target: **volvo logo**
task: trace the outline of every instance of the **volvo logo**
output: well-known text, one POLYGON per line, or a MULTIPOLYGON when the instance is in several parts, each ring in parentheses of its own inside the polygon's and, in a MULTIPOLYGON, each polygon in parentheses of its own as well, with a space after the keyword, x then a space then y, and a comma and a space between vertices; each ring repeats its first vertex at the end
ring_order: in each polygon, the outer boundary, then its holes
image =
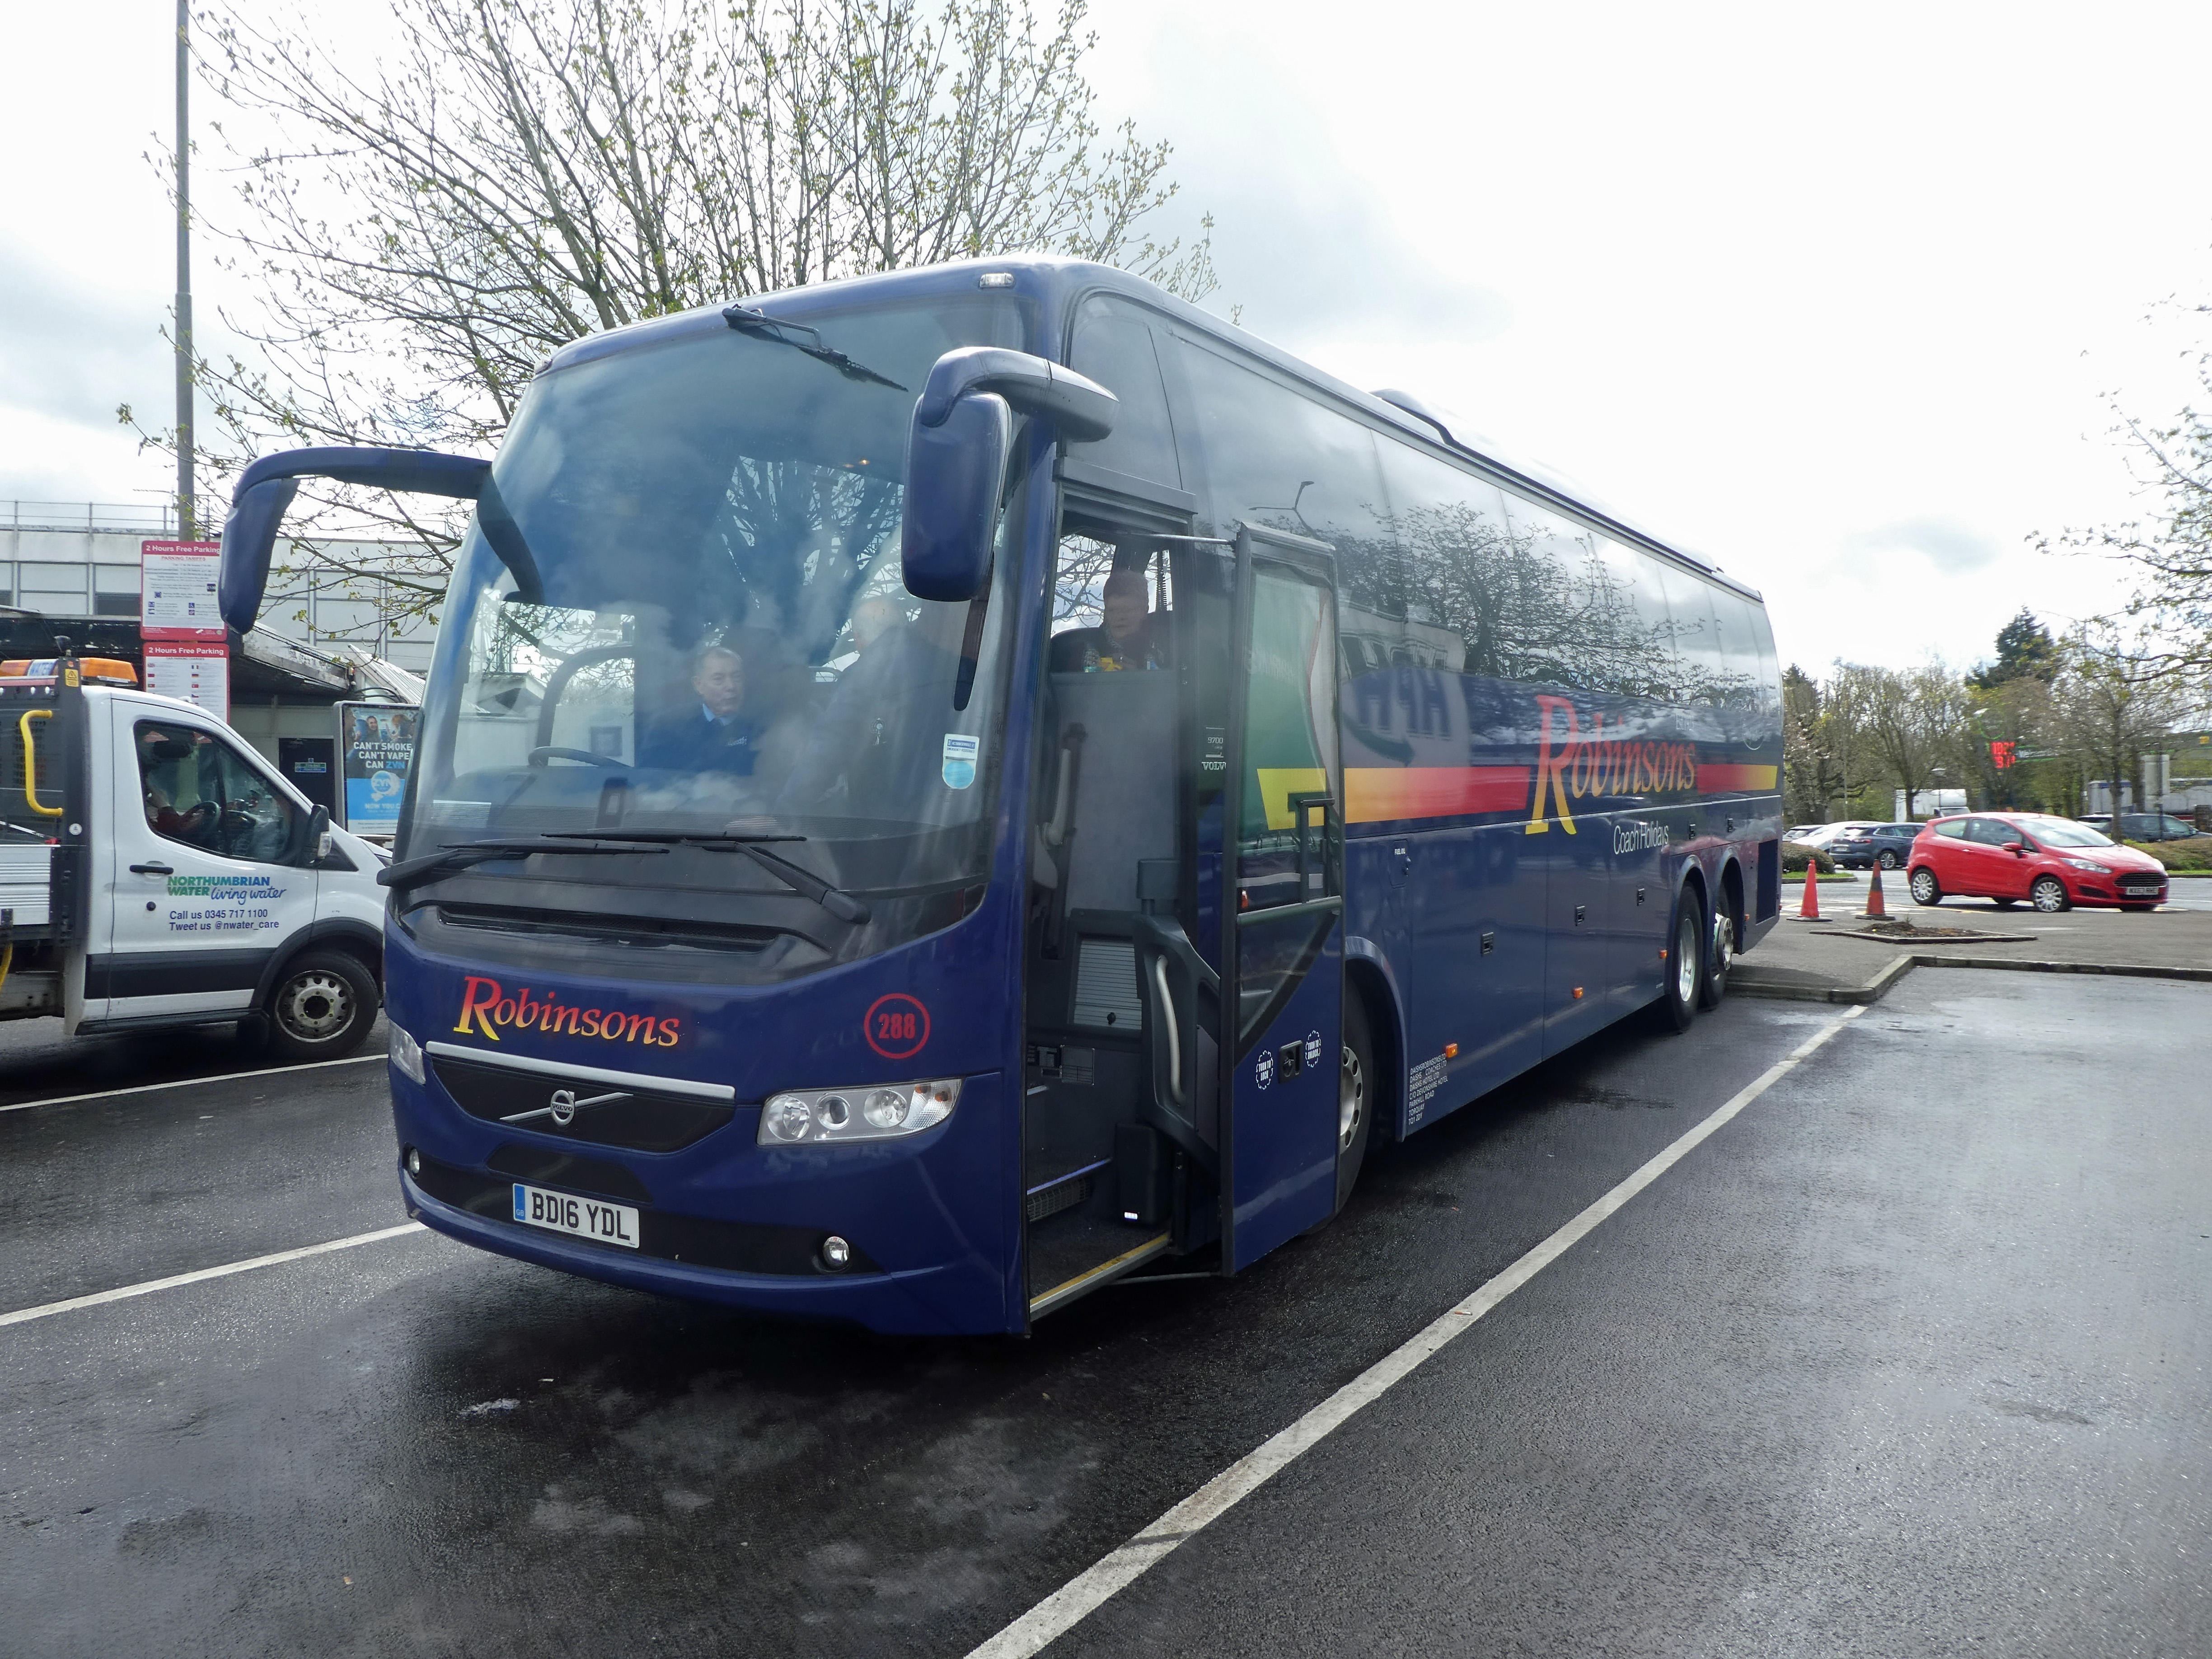
POLYGON ((556 1126, 564 1127, 571 1124, 579 1110, 633 1097, 626 1091, 614 1091, 579 1100, 573 1089, 562 1088, 552 1091, 548 1106, 501 1117, 501 1122, 520 1123, 550 1116, 556 1126))

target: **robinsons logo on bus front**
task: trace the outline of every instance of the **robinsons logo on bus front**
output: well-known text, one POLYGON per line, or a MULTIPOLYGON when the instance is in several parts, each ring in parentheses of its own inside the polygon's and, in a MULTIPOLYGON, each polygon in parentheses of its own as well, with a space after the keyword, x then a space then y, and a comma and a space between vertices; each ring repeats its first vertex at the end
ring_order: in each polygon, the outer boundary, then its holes
POLYGON ((535 997, 528 986, 510 996, 495 979, 469 975, 456 1033, 477 1033, 495 1042, 501 1041, 501 1030, 526 1030, 635 1043, 642 1047, 678 1047, 681 1042, 680 1018, 568 1006, 554 996, 535 997))

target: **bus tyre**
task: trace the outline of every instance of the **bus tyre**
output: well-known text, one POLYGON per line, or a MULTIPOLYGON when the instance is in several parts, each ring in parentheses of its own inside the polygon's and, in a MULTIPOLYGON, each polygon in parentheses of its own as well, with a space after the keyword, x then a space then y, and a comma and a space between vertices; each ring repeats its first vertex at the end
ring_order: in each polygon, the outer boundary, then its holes
POLYGON ((1665 965, 1664 988, 1658 1007, 1661 1029, 1680 1033, 1687 1030, 1698 1012, 1700 984, 1704 978, 1704 907, 1696 891, 1686 886, 1678 896, 1665 965))
POLYGON ((375 979, 360 960, 343 951, 309 951, 289 962, 266 1006, 270 1052, 286 1060, 302 1061, 342 1058, 359 1049, 374 1024, 380 1000, 375 979))
POLYGON ((1339 1106, 1334 1200, 1330 1218, 1343 1209, 1358 1177, 1372 1132, 1372 1120, 1378 1097, 1378 1080, 1364 1000, 1347 988, 1344 1003, 1339 1078, 1339 1106))
POLYGON ((1734 915, 1724 899, 1716 911, 1706 942, 1703 968, 1698 980, 1698 1001, 1700 1008, 1708 1010, 1717 1006, 1723 999, 1735 951, 1737 935, 1734 915))

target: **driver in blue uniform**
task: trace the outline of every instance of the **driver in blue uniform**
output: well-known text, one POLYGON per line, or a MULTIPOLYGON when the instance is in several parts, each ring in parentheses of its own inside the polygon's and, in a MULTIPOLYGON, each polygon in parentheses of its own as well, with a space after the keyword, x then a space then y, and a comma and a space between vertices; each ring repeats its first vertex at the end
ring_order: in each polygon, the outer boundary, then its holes
POLYGON ((690 684, 698 703, 688 716, 664 723, 649 732, 640 757, 646 765, 687 772, 718 772, 740 777, 753 775, 761 732, 742 713, 745 693, 744 664, 738 653, 722 645, 708 645, 696 653, 690 684))

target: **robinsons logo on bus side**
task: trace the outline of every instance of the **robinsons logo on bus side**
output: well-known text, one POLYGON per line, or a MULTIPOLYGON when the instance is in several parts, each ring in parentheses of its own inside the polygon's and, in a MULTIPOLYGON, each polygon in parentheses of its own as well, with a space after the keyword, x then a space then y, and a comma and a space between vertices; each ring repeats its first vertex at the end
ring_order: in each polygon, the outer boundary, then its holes
POLYGON ((556 997, 535 998, 526 986, 510 997, 497 981, 472 975, 468 977, 456 1033, 478 1032, 494 1042, 501 1041, 501 1028, 635 1043, 644 1047, 678 1047, 681 1042, 680 1018, 565 1006, 556 997))
POLYGON ((1540 751, 1525 834, 1547 833, 1554 815, 1569 835, 1578 833, 1569 798, 1689 792, 1697 787, 1697 753, 1693 743, 1606 738, 1604 714, 1596 714, 1592 734, 1583 738, 1571 700, 1557 695, 1537 694, 1540 711, 1540 751), (1555 715, 1564 715, 1564 731, 1555 732, 1555 715))

